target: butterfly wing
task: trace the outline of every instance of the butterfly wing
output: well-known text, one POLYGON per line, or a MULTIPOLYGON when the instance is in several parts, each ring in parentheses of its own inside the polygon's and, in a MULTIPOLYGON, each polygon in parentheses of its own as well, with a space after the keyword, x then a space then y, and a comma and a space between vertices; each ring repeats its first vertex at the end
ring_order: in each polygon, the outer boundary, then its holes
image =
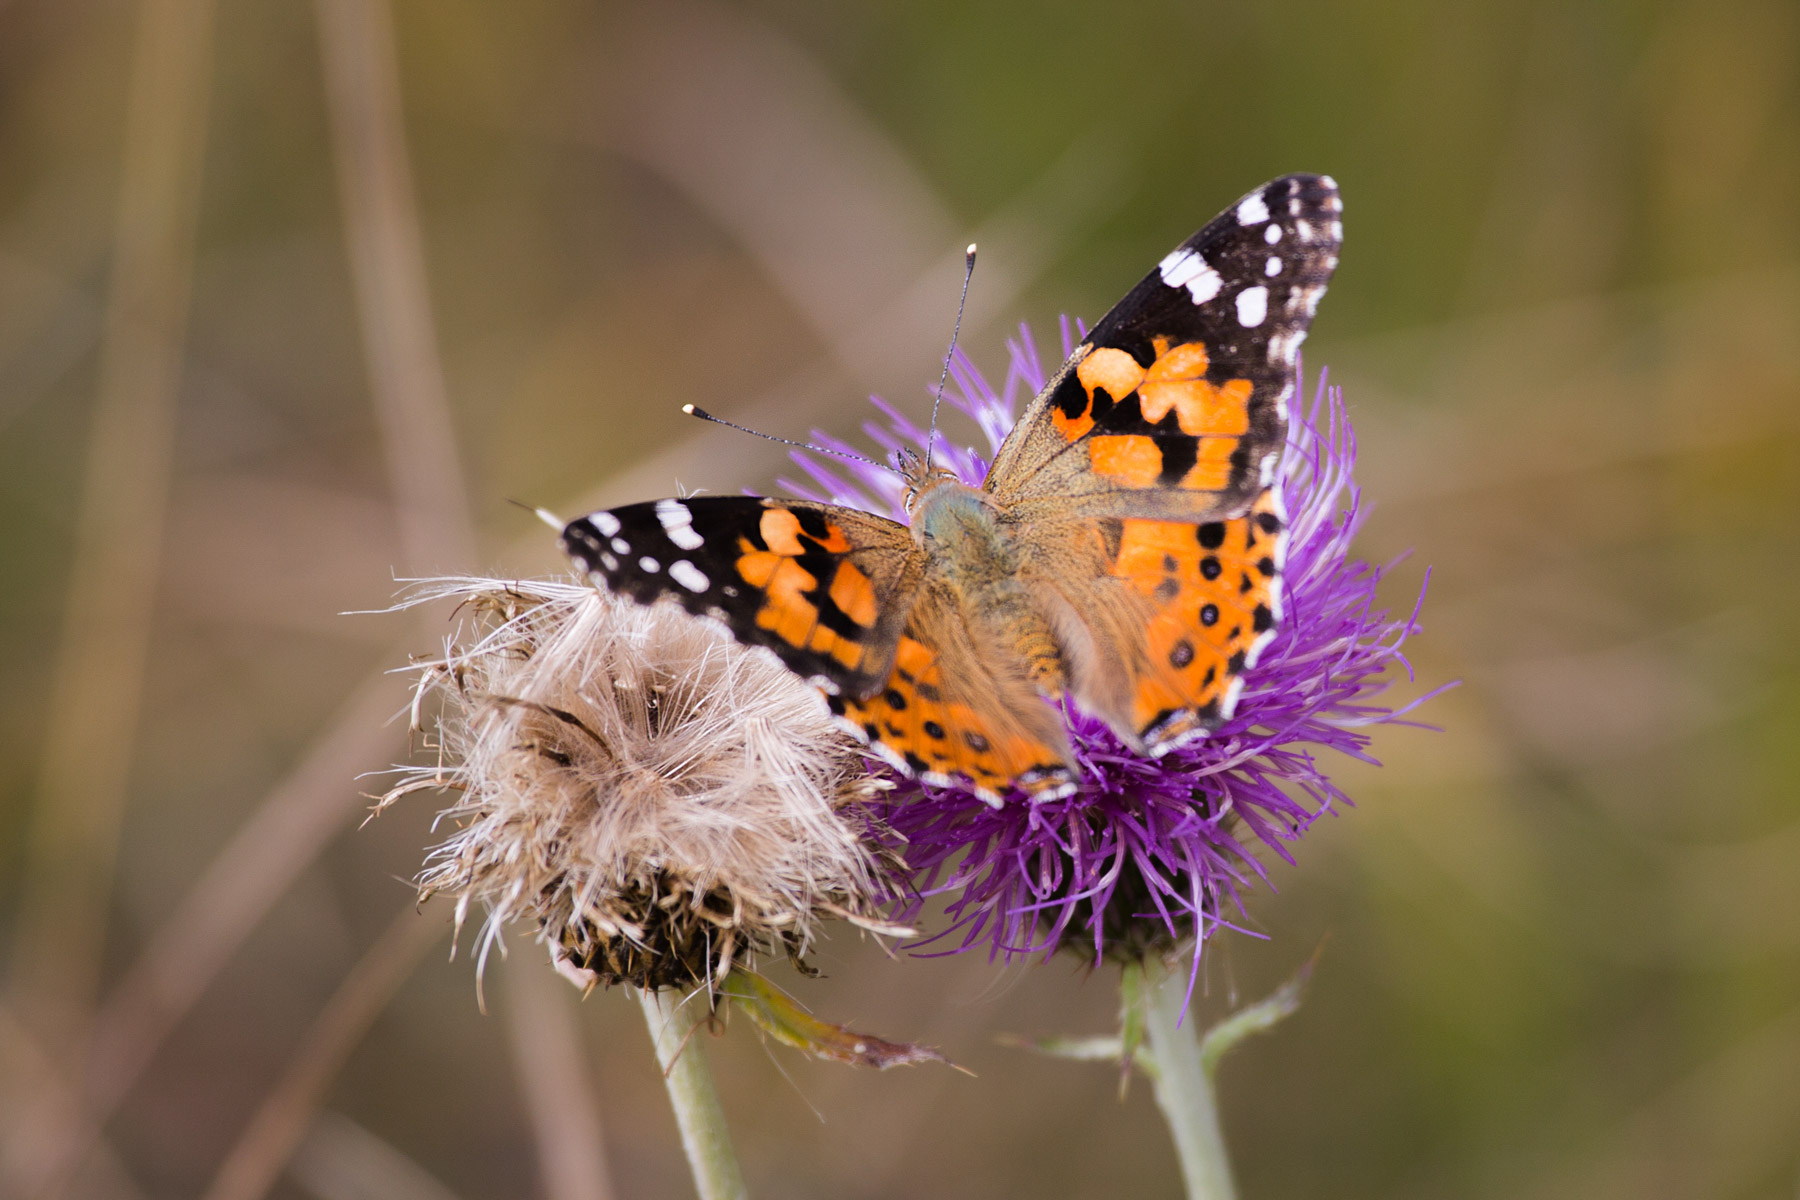
POLYGON ((570 521, 563 534, 563 548, 588 574, 615 594, 647 604, 671 597, 691 613, 722 622, 740 642, 769 648, 793 671, 825 691, 833 712, 882 759, 907 773, 944 785, 960 777, 993 803, 1008 785, 1043 795, 1061 794, 1073 786, 1061 724, 1015 663, 972 639, 956 599, 938 587, 922 586, 924 561, 906 528, 874 515, 835 506, 751 497, 712 497, 633 504, 570 521))
POLYGON ((962 782, 988 802, 998 806, 1003 788, 1016 787, 1041 800, 1068 794, 1075 786, 1063 724, 1057 711, 1045 702, 1026 676, 1023 663, 1000 646, 984 646, 971 636, 955 593, 938 586, 923 587, 899 641, 893 672, 884 690, 863 700, 831 696, 832 707, 880 758, 907 773, 939 786, 962 782))
POLYGON ((793 672, 829 693, 863 696, 879 690, 889 676, 921 565, 906 527, 871 514, 824 504, 741 496, 657 500, 594 513, 568 523, 562 538, 563 549, 596 581, 615 594, 647 604, 671 597, 690 613, 721 621, 740 642, 772 650, 793 672))
POLYGON ((1086 710, 1106 721, 1123 739, 1150 754, 1161 754, 1218 726, 1233 712, 1245 672, 1274 635, 1282 616, 1282 579, 1287 533, 1275 489, 1260 492, 1248 512, 1235 518, 1200 523, 1146 519, 1071 518, 1052 525, 1030 541, 1020 572, 1044 611, 1058 615, 1071 689, 1086 710))
POLYGON ((995 457, 985 488, 1021 522, 1047 514, 1204 520, 1241 513, 1268 482, 1285 435, 1287 404, 1294 390, 1297 351, 1338 258, 1341 202, 1329 176, 1291 175, 1273 181, 1247 195, 1168 255, 1097 324, 1026 411, 995 457))
POLYGON ((1096 326, 1031 405, 998 453, 987 482, 1045 610, 1057 613, 1074 696, 1128 741, 1160 754, 1218 725, 1233 713, 1243 675, 1280 623, 1285 526, 1273 480, 1295 383, 1297 350, 1338 259, 1341 201, 1329 177, 1298 174, 1277 179, 1248 194, 1171 253, 1096 326))

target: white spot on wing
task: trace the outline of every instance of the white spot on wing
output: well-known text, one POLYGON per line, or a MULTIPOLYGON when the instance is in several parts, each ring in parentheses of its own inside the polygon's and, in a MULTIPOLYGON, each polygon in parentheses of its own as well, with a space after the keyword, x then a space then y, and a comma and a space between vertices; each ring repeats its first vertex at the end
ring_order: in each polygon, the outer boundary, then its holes
MULTIPOLYGON (((1290 379, 1282 388, 1278 394, 1276 403, 1277 413, 1281 423, 1285 425, 1289 416, 1289 404, 1295 389, 1294 382, 1290 379)), ((1277 453, 1277 463, 1279 459, 1279 453, 1277 453)))
POLYGON ((631 548, 629 542, 620 537, 613 537, 610 543, 613 550, 619 554, 628 554, 631 548))
POLYGON ((608 511, 601 511, 589 515, 587 520, 604 535, 611 536, 618 533, 621 528, 621 524, 617 517, 608 511))
POLYGON ((660 563, 655 558, 648 556, 643 556, 638 561, 638 566, 647 573, 655 573, 661 570, 660 563))
POLYGON ((617 570, 619 563, 618 559, 609 553, 601 552, 600 559, 603 567, 609 572, 617 570))
POLYGON ((1282 260, 1277 256, 1270 256, 1267 260, 1265 266, 1265 275, 1269 277, 1274 277, 1280 273, 1282 265, 1282 260))
POLYGON ((1234 713, 1244 685, 1243 677, 1239 675, 1232 678, 1227 687, 1220 706, 1220 720, 1228 720, 1234 713))
MULTIPOLYGON (((1275 536, 1276 542, 1273 557, 1277 569, 1276 582, 1279 585, 1285 579, 1289 534, 1288 526, 1289 520, 1286 505, 1278 488, 1271 497, 1275 514, 1280 521, 1282 528, 1275 536)), ((1274 588, 1272 610, 1278 620, 1283 613, 1283 590, 1278 586, 1274 588)))
POLYGON ((1223 279, 1197 252, 1183 248, 1172 252, 1159 263, 1159 274, 1166 286, 1187 288, 1195 305, 1204 303, 1214 298, 1223 286, 1223 279))
POLYGON ((1282 231, 1280 225, 1270 224, 1265 231, 1265 242, 1270 245, 1276 244, 1282 238, 1282 231))
POLYGON ((1289 340, 1285 331, 1277 331, 1271 335, 1267 348, 1269 359, 1273 362, 1292 365, 1292 360, 1289 349, 1289 340))
POLYGON ((671 564, 668 570, 670 577, 683 587, 694 593, 702 593, 710 587, 710 580, 706 575, 687 560, 678 560, 671 564))
POLYGON ((654 510, 658 519, 670 541, 680 548, 691 551, 700 548, 704 543, 704 539, 692 529, 692 514, 686 505, 675 499, 664 499, 656 502, 654 510))
POLYGON ((833 715, 832 720, 833 725, 862 743, 867 744, 871 741, 868 732, 855 722, 841 715, 833 715))
POLYGON ((1235 301, 1239 323, 1245 327, 1254 327, 1260 325, 1267 316, 1268 288, 1261 286, 1244 289, 1238 294, 1235 301))
POLYGON ((1271 337, 1269 345, 1269 354, 1272 359, 1290 366, 1295 365, 1299 346, 1306 336, 1305 329, 1292 328, 1271 337))
POLYGON ((1266 222, 1270 219, 1270 212, 1260 192, 1245 197, 1236 208, 1236 217, 1241 224, 1250 225, 1266 222))

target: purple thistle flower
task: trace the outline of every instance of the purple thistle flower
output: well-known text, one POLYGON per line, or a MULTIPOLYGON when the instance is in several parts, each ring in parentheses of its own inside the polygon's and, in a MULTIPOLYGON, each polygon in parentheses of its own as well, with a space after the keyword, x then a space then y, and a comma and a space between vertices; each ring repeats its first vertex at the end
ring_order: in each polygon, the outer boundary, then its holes
MULTIPOLYGON (((1134 751, 1101 722, 1065 700, 1063 710, 1082 778, 1074 795, 1037 803, 1016 791, 996 810, 968 790, 899 779, 883 811, 913 873, 915 892, 897 904, 910 919, 931 895, 947 895, 950 926, 920 946, 952 940, 947 954, 986 945, 991 956, 1009 958, 1067 947, 1088 957, 1139 960, 1193 937, 1196 959, 1206 938, 1240 911, 1243 891, 1267 877, 1258 845, 1291 862, 1288 844, 1349 798, 1326 774, 1318 754, 1329 749, 1372 764, 1367 726, 1397 722, 1436 691, 1396 708, 1379 702, 1396 664, 1412 678, 1402 645, 1418 628, 1418 606, 1399 619, 1380 606, 1375 591, 1386 569, 1350 558, 1350 544, 1364 519, 1360 490, 1352 478, 1357 443, 1341 395, 1321 374, 1309 405, 1296 406, 1277 478, 1289 524, 1282 620, 1272 641, 1246 673, 1234 716, 1214 732, 1155 759, 1134 751)), ((939 443, 935 458, 977 486, 1020 408, 1046 381, 1029 330, 1022 329, 997 392, 959 351, 945 400, 977 423, 990 452, 939 443)), ((903 480, 875 467, 831 461, 803 452, 793 455, 808 480, 782 484, 807 497, 902 516, 903 480)), ((887 421, 864 424, 867 434, 890 453, 908 445, 922 451, 927 432, 881 399, 871 398, 887 421)), ((850 451, 844 442, 816 434, 820 446, 850 451)), ((1066 318, 1062 328, 1065 356, 1074 342, 1066 318)))

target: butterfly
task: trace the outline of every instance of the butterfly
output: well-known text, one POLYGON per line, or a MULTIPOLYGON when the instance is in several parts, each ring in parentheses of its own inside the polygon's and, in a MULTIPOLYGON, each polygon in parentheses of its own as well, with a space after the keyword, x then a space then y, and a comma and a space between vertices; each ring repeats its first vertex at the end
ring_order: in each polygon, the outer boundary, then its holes
POLYGON ((980 488, 903 451, 908 525, 847 507, 796 500, 739 496, 655 500, 593 513, 566 525, 561 545, 584 572, 612 593, 645 604, 669 601, 723 624, 740 643, 772 651, 789 669, 821 690, 843 724, 892 767, 932 784, 965 786, 996 806, 1009 788, 1041 801, 1071 794, 1080 780, 1058 703, 1070 698, 1138 752, 1158 756, 1215 728, 1233 713, 1244 675, 1281 623, 1285 522, 1275 475, 1296 382, 1297 351, 1338 259, 1341 201, 1329 176, 1286 175, 1252 191, 1163 258, 1082 340, 1005 437, 980 488))

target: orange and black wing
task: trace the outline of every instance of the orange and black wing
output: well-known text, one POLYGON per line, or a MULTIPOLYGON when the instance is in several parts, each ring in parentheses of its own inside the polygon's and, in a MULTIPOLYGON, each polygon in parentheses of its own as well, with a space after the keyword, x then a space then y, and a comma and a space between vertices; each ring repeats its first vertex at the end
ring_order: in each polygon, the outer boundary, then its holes
POLYGON ((830 697, 831 709, 888 764, 935 785, 965 785, 994 806, 1007 788, 1018 788, 1038 800, 1068 795, 1076 784, 1061 714, 1040 696, 1026 675, 1022 661, 993 653, 971 637, 954 595, 928 585, 915 600, 899 644, 892 673, 884 689, 865 698, 830 697))
POLYGON ((1121 738, 1144 753, 1159 754, 1217 727, 1232 715, 1245 673, 1277 631, 1282 620, 1286 529, 1277 489, 1260 492, 1246 513, 1228 519, 1198 522, 1137 518, 1075 518, 1047 524, 1021 543, 1021 577, 1047 611, 1064 613, 1068 689, 1088 712, 1106 721, 1121 738))
POLYGON ((1032 403, 997 455, 985 486, 1021 522, 1047 512, 1062 516, 1137 517, 1198 521, 1241 514, 1267 483, 1285 437, 1287 405, 1294 391, 1298 348, 1338 260, 1341 205, 1334 181, 1319 175, 1290 175, 1254 190, 1169 254, 1098 323, 1032 403))
POLYGON ((615 595, 647 604, 667 600, 724 625, 739 642, 772 650, 796 674, 825 691, 832 711, 881 758, 900 770, 938 784, 964 781, 991 803, 1012 785, 1038 796, 1065 794, 1072 786, 1065 735, 1054 710, 1037 695, 1017 662, 998 661, 975 643, 953 598, 923 583, 923 563, 905 527, 870 514, 821 504, 746 497, 718 497, 641 503, 591 514, 566 525, 562 546, 589 575, 615 595))
POLYGON ((694 614, 721 622, 739 642, 772 650, 790 670, 829 693, 864 696, 879 690, 889 676, 919 568, 909 532, 901 525, 867 513, 829 505, 753 497, 708 497, 658 500, 597 512, 568 523, 561 538, 564 550, 596 581, 613 593, 648 605, 667 598, 694 614))
POLYGON ((1287 534, 1275 488, 1264 489, 1244 516, 1199 524, 1143 520, 1123 520, 1118 551, 1110 567, 1111 577, 1126 581, 1148 608, 1141 638, 1128 662, 1130 714, 1120 714, 1150 752, 1159 754, 1217 727, 1234 712, 1244 673, 1272 638, 1281 619, 1287 534))

